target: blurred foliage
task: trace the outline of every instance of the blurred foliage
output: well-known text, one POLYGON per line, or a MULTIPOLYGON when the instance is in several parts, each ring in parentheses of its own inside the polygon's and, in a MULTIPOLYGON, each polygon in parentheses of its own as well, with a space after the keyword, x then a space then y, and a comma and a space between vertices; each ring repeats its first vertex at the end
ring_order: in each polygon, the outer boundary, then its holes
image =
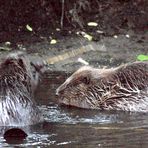
POLYGON ((140 61, 148 61, 148 55, 143 55, 141 54, 137 56, 137 59, 140 61))
POLYGON ((29 27, 31 26, 27 24, 26 27, 27 30, 31 32, 33 31, 32 27, 29 27))

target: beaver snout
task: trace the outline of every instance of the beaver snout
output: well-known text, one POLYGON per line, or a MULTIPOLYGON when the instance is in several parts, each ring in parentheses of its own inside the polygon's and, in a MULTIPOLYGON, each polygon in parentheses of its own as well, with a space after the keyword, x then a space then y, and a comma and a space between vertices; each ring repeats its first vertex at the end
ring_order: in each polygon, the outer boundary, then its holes
POLYGON ((61 85, 56 89, 56 95, 58 96, 62 95, 67 88, 68 86, 69 88, 71 83, 72 79, 71 77, 69 78, 61 85))
POLYGON ((56 91, 56 95, 59 96, 63 94, 64 92, 65 87, 66 89, 65 85, 64 87, 61 86, 57 88, 56 91))
POLYGON ((58 96, 63 95, 64 92, 68 85, 67 81, 64 82, 66 83, 64 83, 57 88, 56 91, 56 95, 58 96))
POLYGON ((41 61, 33 62, 34 61, 30 62, 31 66, 33 66, 38 73, 43 74, 48 68, 48 66, 46 62, 45 61, 41 61))

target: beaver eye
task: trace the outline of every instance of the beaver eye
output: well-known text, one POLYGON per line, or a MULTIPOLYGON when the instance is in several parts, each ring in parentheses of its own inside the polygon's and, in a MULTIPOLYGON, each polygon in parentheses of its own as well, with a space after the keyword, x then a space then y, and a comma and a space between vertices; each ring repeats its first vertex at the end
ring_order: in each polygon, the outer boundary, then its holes
POLYGON ((20 65, 23 65, 23 61, 24 60, 20 59, 18 60, 20 65))
POLYGON ((82 81, 84 84, 89 84, 90 82, 90 78, 86 76, 86 77, 83 78, 82 81))

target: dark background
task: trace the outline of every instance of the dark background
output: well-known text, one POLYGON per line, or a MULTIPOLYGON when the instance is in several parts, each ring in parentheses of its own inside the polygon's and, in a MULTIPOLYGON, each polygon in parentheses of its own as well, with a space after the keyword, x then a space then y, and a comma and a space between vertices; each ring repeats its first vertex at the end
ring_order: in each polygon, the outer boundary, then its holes
MULTIPOLYGON (((42 35, 47 36, 53 32, 54 36, 59 38, 61 36, 69 35, 67 32, 70 30, 74 32, 79 29, 89 32, 94 32, 93 28, 88 28, 87 24, 90 20, 94 21, 98 23, 97 29, 102 30, 105 36, 108 36, 116 34, 123 33, 128 30, 132 30, 138 33, 145 32, 148 28, 148 0, 64 0, 32 0, 34 1, 28 0, 1 0, 0 3, 0 42, 10 41, 15 42, 19 40, 26 41, 25 35, 30 33, 26 28, 27 23, 33 28, 33 32, 31 33, 32 41, 40 40, 39 36, 42 35), (59 34, 54 30, 57 28, 61 28, 63 32, 59 34), (63 7, 63 22, 62 19, 62 5, 63 7)), ((99 41, 99 35, 97 38, 99 41)))

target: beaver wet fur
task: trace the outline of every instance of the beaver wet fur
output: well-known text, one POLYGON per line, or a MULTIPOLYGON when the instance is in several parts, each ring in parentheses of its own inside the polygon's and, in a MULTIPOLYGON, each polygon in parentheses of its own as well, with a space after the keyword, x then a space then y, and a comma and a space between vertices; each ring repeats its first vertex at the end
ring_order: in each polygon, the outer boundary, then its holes
POLYGON ((82 108, 92 109, 109 110, 117 110, 147 112, 148 110, 148 62, 146 61, 144 62, 136 62, 120 66, 116 68, 106 69, 98 69, 87 66, 82 67, 69 77, 56 91, 56 93, 59 97, 59 102, 63 104, 77 107, 82 108))
POLYGON ((0 125, 8 125, 6 126, 13 125, 27 125, 34 124, 41 121, 42 120, 40 112, 34 100, 34 92, 38 83, 40 73, 44 72, 42 70, 43 66, 40 66, 43 64, 37 64, 31 63, 24 53, 13 53, 9 54, 6 58, 5 57, 0 65, 0 125))

